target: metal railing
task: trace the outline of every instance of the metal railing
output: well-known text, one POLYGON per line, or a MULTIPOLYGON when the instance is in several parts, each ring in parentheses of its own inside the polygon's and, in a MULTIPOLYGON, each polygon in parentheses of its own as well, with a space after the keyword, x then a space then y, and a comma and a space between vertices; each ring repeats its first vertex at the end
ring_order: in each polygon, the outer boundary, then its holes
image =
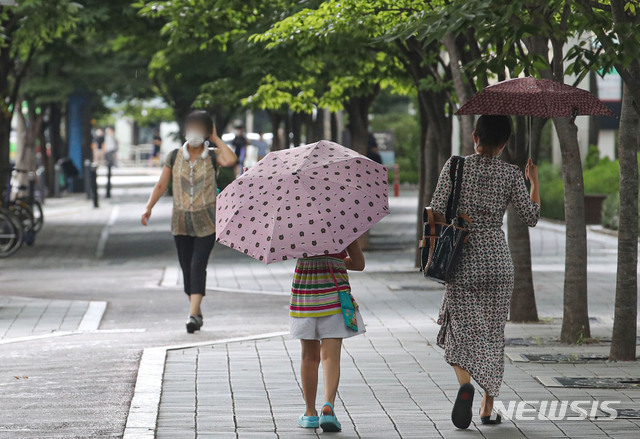
POLYGON ((129 158, 128 163, 122 163, 124 164, 137 167, 146 165, 153 151, 153 144, 141 144, 137 145, 130 145, 129 158))

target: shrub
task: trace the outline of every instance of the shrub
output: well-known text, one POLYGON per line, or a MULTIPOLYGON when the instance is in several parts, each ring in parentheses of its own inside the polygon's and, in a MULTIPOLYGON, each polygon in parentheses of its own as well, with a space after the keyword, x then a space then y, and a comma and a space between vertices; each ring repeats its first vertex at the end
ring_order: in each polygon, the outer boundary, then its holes
POLYGON ((541 216, 548 218, 560 220, 564 220, 564 187, 560 169, 549 163, 544 163, 539 166, 540 193, 541 199, 541 216))
POLYGON ((619 229, 619 193, 610 194, 604 201, 602 208, 602 215, 601 220, 604 227, 615 230, 619 229))
MULTIPOLYGON (((620 201, 618 192, 610 195, 604 200, 603 204, 601 217, 602 225, 607 228, 615 230, 619 230, 619 203, 620 201)), ((639 219, 638 232, 640 236, 640 217, 639 219)), ((640 193, 639 195, 639 204, 640 202, 640 193)))
POLYGON ((590 145, 587 154, 585 158, 584 168, 585 170, 594 168, 598 164, 600 160, 598 147, 595 145, 590 145))
MULTIPOLYGON (((618 206, 618 198, 612 197, 619 192, 619 164, 618 160, 612 161, 607 158, 603 158, 590 168, 583 171, 584 185, 585 194, 604 194, 609 195, 603 204, 603 225, 610 228, 609 224, 617 224, 618 206)), ((564 186, 560 167, 555 167, 549 163, 542 163, 539 167, 539 174, 541 185, 541 216, 553 219, 564 220, 564 186)))
POLYGON ((607 158, 602 158, 594 167, 583 171, 585 192, 587 194, 613 194, 619 191, 619 161, 612 161, 607 158))

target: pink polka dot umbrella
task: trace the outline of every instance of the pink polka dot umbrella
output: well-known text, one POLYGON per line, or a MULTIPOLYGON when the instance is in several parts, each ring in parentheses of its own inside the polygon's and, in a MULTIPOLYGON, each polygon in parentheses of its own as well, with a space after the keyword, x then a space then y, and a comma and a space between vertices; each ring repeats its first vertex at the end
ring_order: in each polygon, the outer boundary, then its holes
POLYGON ((335 143, 323 140, 318 142, 296 148, 272 152, 224 189, 217 198, 216 231, 219 242, 266 263, 317 255, 338 253, 389 213, 387 190, 387 169, 352 150, 335 143))
POLYGON ((529 116, 549 118, 554 117, 574 117, 580 115, 601 115, 615 117, 617 116, 602 102, 598 98, 588 91, 550 80, 527 77, 507 80, 487 87, 470 98, 456 113, 460 115, 480 114, 529 116))

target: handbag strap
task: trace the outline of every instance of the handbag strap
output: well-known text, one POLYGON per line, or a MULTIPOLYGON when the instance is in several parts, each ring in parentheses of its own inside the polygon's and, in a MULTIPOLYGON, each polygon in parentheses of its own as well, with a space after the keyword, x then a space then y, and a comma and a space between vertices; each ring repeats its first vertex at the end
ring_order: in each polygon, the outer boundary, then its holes
POLYGON ((334 282, 335 286, 339 289, 339 285, 333 271, 330 263, 327 263, 328 267, 334 282))
POLYGON ((446 215, 446 222, 449 223, 457 216, 457 211, 461 189, 464 163, 464 157, 457 156, 453 156, 450 168, 450 177, 452 184, 451 190, 448 201, 446 215))

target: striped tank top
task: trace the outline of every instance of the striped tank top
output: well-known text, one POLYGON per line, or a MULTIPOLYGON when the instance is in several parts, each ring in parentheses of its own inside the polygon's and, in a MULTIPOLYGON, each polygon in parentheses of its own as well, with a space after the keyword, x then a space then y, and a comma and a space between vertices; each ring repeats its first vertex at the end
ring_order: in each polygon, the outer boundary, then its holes
POLYGON ((339 295, 339 291, 351 291, 349 280, 344 260, 349 255, 344 251, 339 254, 334 254, 298 259, 293 280, 289 315, 293 317, 322 317, 342 313, 339 295))

